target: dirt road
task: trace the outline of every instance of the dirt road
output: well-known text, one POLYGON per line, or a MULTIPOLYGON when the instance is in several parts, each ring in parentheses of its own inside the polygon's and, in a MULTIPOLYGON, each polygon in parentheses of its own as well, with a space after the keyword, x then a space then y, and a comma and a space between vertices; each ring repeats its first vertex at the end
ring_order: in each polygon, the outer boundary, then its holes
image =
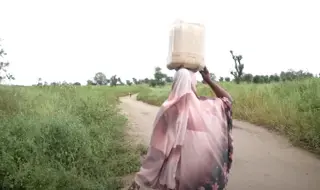
MULTIPOLYGON (((263 128, 244 122, 238 121, 234 121, 234 128, 233 132, 235 152, 234 153, 234 161, 227 190, 320 190, 320 160, 311 154, 298 148, 292 146, 285 138, 269 132, 263 128)), ((130 130, 141 142, 147 145, 151 134, 153 121, 158 110, 158 107, 149 105, 136 100, 136 96, 126 97, 121 98, 121 107, 128 116, 132 124, 130 130)))

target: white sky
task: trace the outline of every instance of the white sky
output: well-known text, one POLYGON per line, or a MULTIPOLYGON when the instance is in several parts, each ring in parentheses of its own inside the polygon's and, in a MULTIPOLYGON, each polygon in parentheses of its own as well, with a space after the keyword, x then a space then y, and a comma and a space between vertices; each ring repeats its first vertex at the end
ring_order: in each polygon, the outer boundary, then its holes
POLYGON ((320 3, 315 0, 216 0, 163 0, 159 1, 145 0, 50 0, 0 0, 0 36, 3 40, 2 44, 8 54, 6 58, 11 62, 10 70, 16 77, 14 84, 35 84, 40 77, 49 82, 57 81, 80 82, 85 85, 87 79, 92 78, 96 72, 102 71, 109 77, 114 74, 118 74, 124 81, 133 77, 139 78, 152 77, 154 68, 160 65, 168 74, 174 74, 166 69, 170 26, 177 18, 186 21, 203 23, 206 28, 206 61, 208 68, 218 76, 228 76, 233 66, 233 61, 229 52, 232 48, 236 54, 243 54, 244 71, 256 74, 270 74, 289 69, 301 69, 320 74, 319 54, 320 50, 320 3))

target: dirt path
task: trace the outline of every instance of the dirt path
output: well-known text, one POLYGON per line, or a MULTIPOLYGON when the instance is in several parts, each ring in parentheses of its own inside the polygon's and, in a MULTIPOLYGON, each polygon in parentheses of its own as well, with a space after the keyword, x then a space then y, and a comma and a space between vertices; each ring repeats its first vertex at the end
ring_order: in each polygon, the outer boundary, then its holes
MULTIPOLYGON (((233 134, 235 145, 234 162, 232 167, 230 181, 228 185, 228 190, 316 190, 320 190, 320 160, 311 154, 298 148, 293 147, 286 139, 270 132, 260 127, 244 122, 238 121, 234 121, 234 127, 233 134)), ((153 121, 158 110, 158 107, 143 103, 136 100, 136 96, 126 97, 121 98, 121 107, 128 116, 132 124, 131 131, 143 143, 147 145, 151 134, 153 121)))

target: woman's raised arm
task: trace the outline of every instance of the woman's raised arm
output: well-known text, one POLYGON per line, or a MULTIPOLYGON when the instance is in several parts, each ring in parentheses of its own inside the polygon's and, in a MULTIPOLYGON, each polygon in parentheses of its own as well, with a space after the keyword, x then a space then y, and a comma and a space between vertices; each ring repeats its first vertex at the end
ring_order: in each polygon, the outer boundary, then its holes
POLYGON ((232 102, 232 98, 230 94, 228 92, 215 82, 213 81, 211 81, 209 72, 207 68, 205 67, 203 71, 200 71, 201 75, 202 75, 203 79, 211 88, 214 92, 218 98, 222 98, 224 97, 228 99, 232 102))

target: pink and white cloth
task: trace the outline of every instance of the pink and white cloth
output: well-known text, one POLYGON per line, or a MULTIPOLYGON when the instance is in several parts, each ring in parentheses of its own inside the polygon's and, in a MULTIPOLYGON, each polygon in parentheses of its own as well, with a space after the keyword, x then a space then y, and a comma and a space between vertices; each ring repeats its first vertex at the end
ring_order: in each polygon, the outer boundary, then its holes
MULTIPOLYGON (((230 132, 228 129, 228 117, 226 110, 231 103, 225 98, 212 98, 198 97, 196 93, 196 73, 183 68, 175 73, 173 86, 170 94, 168 98, 161 107, 155 119, 149 149, 140 169, 135 178, 135 182, 142 188, 145 187, 162 190, 174 189, 179 190, 194 190, 211 181, 214 168, 225 168, 226 163, 222 160, 224 152, 232 146, 230 132)), ((217 188, 217 183, 214 184, 217 188)))

